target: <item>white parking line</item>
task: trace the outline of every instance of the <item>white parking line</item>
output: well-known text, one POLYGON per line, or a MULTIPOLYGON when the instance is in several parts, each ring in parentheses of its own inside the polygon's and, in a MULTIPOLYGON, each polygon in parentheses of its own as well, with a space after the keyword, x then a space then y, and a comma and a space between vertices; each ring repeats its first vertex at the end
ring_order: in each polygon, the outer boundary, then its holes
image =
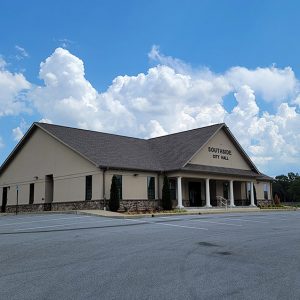
POLYGON ((100 223, 113 221, 116 219, 108 219, 106 220, 96 221, 80 222, 73 223, 61 224, 45 226, 33 227, 17 229, 13 230, 16 231, 23 231, 28 230, 41 229, 57 227, 66 227, 72 225, 82 224, 91 223, 100 223))
POLYGON ((246 219, 242 218, 244 219, 236 218, 226 218, 227 220, 238 221, 250 222, 259 223, 264 223, 266 224, 270 222, 262 221, 246 219))
POLYGON ((174 224, 164 223, 153 223, 151 224, 162 225, 167 226, 178 227, 192 229, 205 230, 209 230, 206 228, 197 227, 187 226, 174 224))
POLYGON ((193 219, 195 220, 188 220, 191 221, 195 221, 207 223, 217 224, 224 225, 232 226, 243 227, 243 225, 239 224, 234 224, 222 222, 209 221, 205 220, 197 219, 193 219))
POLYGON ((181 215, 182 216, 179 215, 177 216, 155 216, 154 219, 161 219, 159 218, 168 219, 172 219, 172 218, 176 220, 179 219, 181 218, 179 217, 185 217, 181 215))
POLYGON ((130 219, 123 219, 125 220, 134 222, 138 222, 141 224, 150 224, 166 226, 175 227, 185 228, 190 229, 207 230, 209 229, 205 228, 189 226, 174 224, 164 223, 152 222, 144 220, 142 221, 144 222, 140 222, 138 221, 140 220, 130 219))
POLYGON ((83 216, 81 217, 74 217, 62 218, 50 219, 38 220, 25 222, 9 223, 4 224, 0 224, 0 227, 3 226, 20 225, 33 223, 40 222, 44 222, 60 220, 71 219, 78 219, 85 218, 89 218, 92 216, 83 216))
POLYGON ((271 220, 281 220, 279 221, 283 220, 282 221, 292 220, 290 219, 284 218, 272 217, 274 218, 270 217, 261 217, 255 216, 254 218, 261 220, 266 220, 264 219, 271 220))

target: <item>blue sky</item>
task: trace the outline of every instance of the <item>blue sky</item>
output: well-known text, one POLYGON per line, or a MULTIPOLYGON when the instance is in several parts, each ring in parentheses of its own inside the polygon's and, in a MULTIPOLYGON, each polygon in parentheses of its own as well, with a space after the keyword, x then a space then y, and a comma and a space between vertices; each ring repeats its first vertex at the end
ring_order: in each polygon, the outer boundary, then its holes
POLYGON ((300 25, 298 1, 66 1, 13 1, 1 0, 0 5, 0 103, 2 107, 0 113, 0 164, 4 160, 33 121, 45 120, 55 123, 135 136, 148 137, 197 127, 225 121, 254 161, 265 172, 272 175, 293 171, 298 172, 300 167, 299 158, 299 83, 300 69, 298 32, 300 25))

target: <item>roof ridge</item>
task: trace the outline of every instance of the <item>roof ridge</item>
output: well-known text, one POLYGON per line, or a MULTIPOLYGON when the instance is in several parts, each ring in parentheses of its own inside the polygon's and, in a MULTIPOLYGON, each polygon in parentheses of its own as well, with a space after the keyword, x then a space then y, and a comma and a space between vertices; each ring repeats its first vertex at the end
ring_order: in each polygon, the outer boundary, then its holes
POLYGON ((224 123, 220 123, 212 124, 207 126, 199 127, 195 128, 182 131, 172 133, 156 137, 148 139, 147 139, 148 141, 161 138, 174 135, 180 134, 184 133, 198 130, 210 127, 216 126, 220 125, 218 126, 225 125, 226 127, 226 123, 222 122, 224 123))

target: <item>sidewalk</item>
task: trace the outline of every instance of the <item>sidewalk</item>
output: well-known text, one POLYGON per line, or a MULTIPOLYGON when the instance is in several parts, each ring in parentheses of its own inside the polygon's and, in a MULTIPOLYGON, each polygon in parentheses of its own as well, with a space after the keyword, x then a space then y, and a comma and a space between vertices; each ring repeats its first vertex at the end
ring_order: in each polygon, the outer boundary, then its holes
POLYGON ((211 214, 243 212, 260 212, 261 209, 254 207, 244 207, 238 208, 210 208, 209 209, 205 208, 202 209, 186 208, 181 212, 171 213, 173 212, 166 212, 144 213, 132 213, 130 214, 114 212, 102 210, 81 210, 73 213, 79 214, 97 216, 107 217, 114 218, 135 218, 154 217, 165 216, 188 215, 211 214))

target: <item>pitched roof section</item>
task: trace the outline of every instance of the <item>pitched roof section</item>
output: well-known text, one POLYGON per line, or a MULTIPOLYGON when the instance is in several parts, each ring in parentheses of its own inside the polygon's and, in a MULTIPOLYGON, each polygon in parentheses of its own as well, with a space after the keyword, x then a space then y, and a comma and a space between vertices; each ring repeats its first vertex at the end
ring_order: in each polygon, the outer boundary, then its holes
POLYGON ((127 169, 148 170, 162 170, 158 160, 154 158, 154 154, 146 140, 104 133, 61 126, 43 123, 37 123, 37 126, 44 130, 65 144, 91 161, 97 166, 106 167, 127 169))
POLYGON ((34 123, 23 138, 0 168, 0 175, 31 135, 37 128, 43 130, 97 166, 121 169, 159 171, 184 170, 187 165, 189 160, 218 132, 223 128, 232 141, 256 174, 260 174, 250 159, 238 143, 224 123, 209 126, 154 138, 147 140, 99 132, 43 123, 34 123))
POLYGON ((193 155, 197 151, 220 129, 225 125, 224 123, 172 134, 147 140, 111 134, 104 133, 61 126, 43 123, 37 123, 37 126, 45 130, 71 148, 99 166, 105 166, 113 168, 135 169, 159 171, 180 170, 193 155))
POLYGON ((153 149, 156 153, 156 155, 160 158, 161 164, 164 170, 172 170, 181 169, 191 158, 194 154, 208 142, 210 138, 214 136, 225 124, 221 123, 222 124, 218 124, 200 128, 177 133, 159 137, 148 140, 153 149))

